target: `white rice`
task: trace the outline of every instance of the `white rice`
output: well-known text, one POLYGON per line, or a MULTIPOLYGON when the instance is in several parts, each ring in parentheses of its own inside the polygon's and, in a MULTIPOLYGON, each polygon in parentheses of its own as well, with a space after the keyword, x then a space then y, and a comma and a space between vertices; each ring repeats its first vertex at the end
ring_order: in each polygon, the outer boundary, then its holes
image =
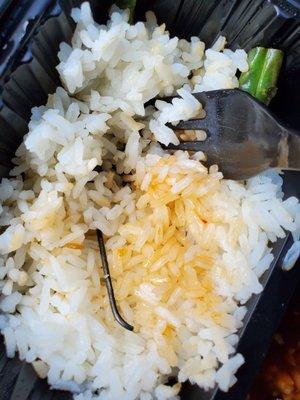
MULTIPOLYGON (((177 136, 166 125, 201 114, 202 107, 190 93, 196 91, 237 87, 236 71, 247 71, 246 52, 227 50, 222 36, 210 50, 195 36, 189 42, 170 37, 164 25, 157 26, 153 13, 147 13, 147 22, 129 25, 127 12, 115 10, 107 24, 100 26, 94 22, 88 2, 71 13, 77 24, 71 45, 61 44, 58 68, 63 84, 48 100, 47 105, 33 109, 28 133, 16 154, 16 166, 10 179, 3 179, 0 186, 0 225, 5 228, 0 237, 0 272, 1 308, 0 328, 5 340, 8 356, 13 357, 17 352, 21 359, 32 363, 39 376, 46 377, 52 387, 74 391, 76 400, 107 399, 177 399, 181 382, 190 381, 207 390, 217 384, 226 392, 236 381, 234 374, 244 361, 242 355, 236 354, 237 334, 246 312, 245 301, 263 289, 259 279, 273 260, 270 243, 292 231, 296 242, 300 238, 300 205, 295 197, 283 201, 282 178, 273 170, 244 182, 225 181, 215 165, 207 169, 201 162, 206 158, 202 152, 190 156, 186 153, 166 154, 155 140, 165 144, 178 142, 177 136), (107 238, 106 246, 118 305, 124 318, 135 326, 135 333, 126 331, 117 325, 112 318, 104 285, 95 229, 100 229, 107 238), (157 100, 156 109, 144 106, 147 101, 157 96, 176 94, 180 95, 171 104, 157 100), (178 377, 178 385, 166 386, 170 375, 178 377), (94 170, 95 166, 102 166, 101 173, 94 170)), ((294 263, 300 247, 298 241, 287 261, 287 270, 294 263)))

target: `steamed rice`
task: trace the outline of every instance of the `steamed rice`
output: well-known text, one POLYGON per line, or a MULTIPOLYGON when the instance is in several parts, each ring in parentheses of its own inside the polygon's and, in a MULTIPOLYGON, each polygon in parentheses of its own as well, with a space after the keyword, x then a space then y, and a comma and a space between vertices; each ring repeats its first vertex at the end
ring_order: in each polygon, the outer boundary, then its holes
POLYGON ((299 240, 300 224, 300 205, 295 197, 283 200, 281 176, 271 171, 240 183, 223 179, 216 165, 207 169, 202 163, 206 156, 200 152, 192 155, 182 152, 166 154, 158 143, 178 143, 178 138, 166 124, 200 115, 203 107, 190 93, 196 91, 237 87, 236 71, 247 71, 246 52, 224 49, 225 39, 221 37, 210 50, 195 36, 190 42, 169 37, 164 25, 158 26, 153 13, 147 13, 147 23, 128 24, 128 13, 115 10, 106 26, 94 23, 88 2, 73 11, 72 15, 77 24, 71 45, 61 44, 58 68, 63 84, 48 100, 47 105, 33 109, 28 133, 17 152, 11 178, 2 180, 0 191, 1 208, 0 223, 5 229, 0 237, 0 270, 1 308, 0 325, 9 357, 16 355, 32 364, 40 377, 46 378, 52 387, 74 391, 77 400, 89 399, 177 399, 181 382, 190 381, 207 390, 217 384, 225 391, 236 382, 235 373, 244 360, 235 350, 246 309, 244 305, 251 295, 262 290, 259 279, 274 260, 269 243, 285 236, 285 231, 292 231, 295 240, 299 240), (107 238, 106 247, 117 301, 123 317, 136 328, 134 333, 123 330, 113 320, 106 295, 95 229, 100 229, 107 238), (176 94, 180 96, 170 104, 157 100, 155 109, 144 104, 155 96, 176 94), (166 385, 169 376, 178 377, 178 383, 171 387, 166 385))

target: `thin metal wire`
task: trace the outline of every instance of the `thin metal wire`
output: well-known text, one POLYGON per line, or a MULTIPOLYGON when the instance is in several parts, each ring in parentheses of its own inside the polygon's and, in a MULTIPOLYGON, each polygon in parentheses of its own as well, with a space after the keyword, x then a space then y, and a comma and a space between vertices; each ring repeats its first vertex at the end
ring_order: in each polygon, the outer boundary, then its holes
POLYGON ((97 236, 100 252, 105 282, 107 291, 109 299, 110 306, 114 317, 117 322, 124 328, 130 331, 134 331, 134 327, 126 322, 122 317, 119 312, 117 308, 114 292, 110 275, 105 246, 102 232, 97 228, 97 236))

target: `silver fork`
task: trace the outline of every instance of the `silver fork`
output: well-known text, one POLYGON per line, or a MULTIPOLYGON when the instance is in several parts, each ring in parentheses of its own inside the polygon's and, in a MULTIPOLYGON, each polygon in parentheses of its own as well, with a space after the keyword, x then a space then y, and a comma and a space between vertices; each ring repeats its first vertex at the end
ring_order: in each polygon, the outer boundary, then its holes
POLYGON ((293 169, 300 170, 300 132, 293 131, 287 127, 274 116, 266 106, 254 99, 251 95, 238 89, 221 90, 197 93, 193 95, 201 102, 207 115, 201 119, 193 119, 179 123, 173 130, 205 130, 208 138, 204 141, 185 141, 176 146, 171 144, 164 147, 169 150, 175 150, 202 151, 206 153, 208 165, 217 164, 223 173, 225 178, 237 180, 247 179, 271 167, 278 167, 284 169, 293 169))

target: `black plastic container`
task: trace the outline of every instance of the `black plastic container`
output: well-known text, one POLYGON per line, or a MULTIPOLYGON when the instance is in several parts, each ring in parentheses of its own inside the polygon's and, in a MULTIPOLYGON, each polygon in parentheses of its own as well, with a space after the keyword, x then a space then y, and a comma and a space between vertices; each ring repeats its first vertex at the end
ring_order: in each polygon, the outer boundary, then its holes
MULTIPOLYGON (((26 131, 31 107, 45 103, 48 94, 54 91, 59 82, 55 67, 58 63, 57 52, 60 41, 70 41, 74 25, 70 17, 71 8, 80 4, 81 0, 18 0, 0 1, 1 46, 2 50, 0 57, 0 176, 5 176, 9 172, 11 158, 26 131)), ((300 3, 296 0, 285 1, 273 0, 137 0, 136 19, 143 19, 145 11, 152 9, 156 14, 160 22, 165 22, 171 33, 183 37, 197 35, 209 45, 221 34, 227 36, 229 48, 241 47, 247 50, 256 45, 274 46, 285 50, 285 61, 279 84, 278 94, 271 106, 276 114, 285 120, 288 125, 300 129, 300 3)), ((253 378, 258 369, 267 350, 273 333, 300 278, 300 265, 287 273, 281 270, 283 258, 293 241, 290 236, 274 245, 273 251, 275 258, 271 267, 263 276, 261 281, 265 289, 263 293, 252 297, 248 304, 248 312, 244 321, 244 326, 239 333, 240 339, 237 350, 245 356, 246 362, 237 375, 238 381, 228 393, 222 393, 217 388, 209 392, 204 392, 198 387, 185 383, 181 392, 181 398, 185 400, 226 400, 241 400, 245 399, 253 378)), ((29 400, 72 399, 70 393, 49 390, 47 383, 37 378, 30 365, 22 363, 17 359, 6 359, 4 344, 0 345, 0 400, 29 400)), ((300 197, 300 173, 290 172, 284 176, 284 190, 287 196, 295 195, 300 197)), ((102 23, 106 21, 111 0, 91 0, 96 20, 102 23)))

